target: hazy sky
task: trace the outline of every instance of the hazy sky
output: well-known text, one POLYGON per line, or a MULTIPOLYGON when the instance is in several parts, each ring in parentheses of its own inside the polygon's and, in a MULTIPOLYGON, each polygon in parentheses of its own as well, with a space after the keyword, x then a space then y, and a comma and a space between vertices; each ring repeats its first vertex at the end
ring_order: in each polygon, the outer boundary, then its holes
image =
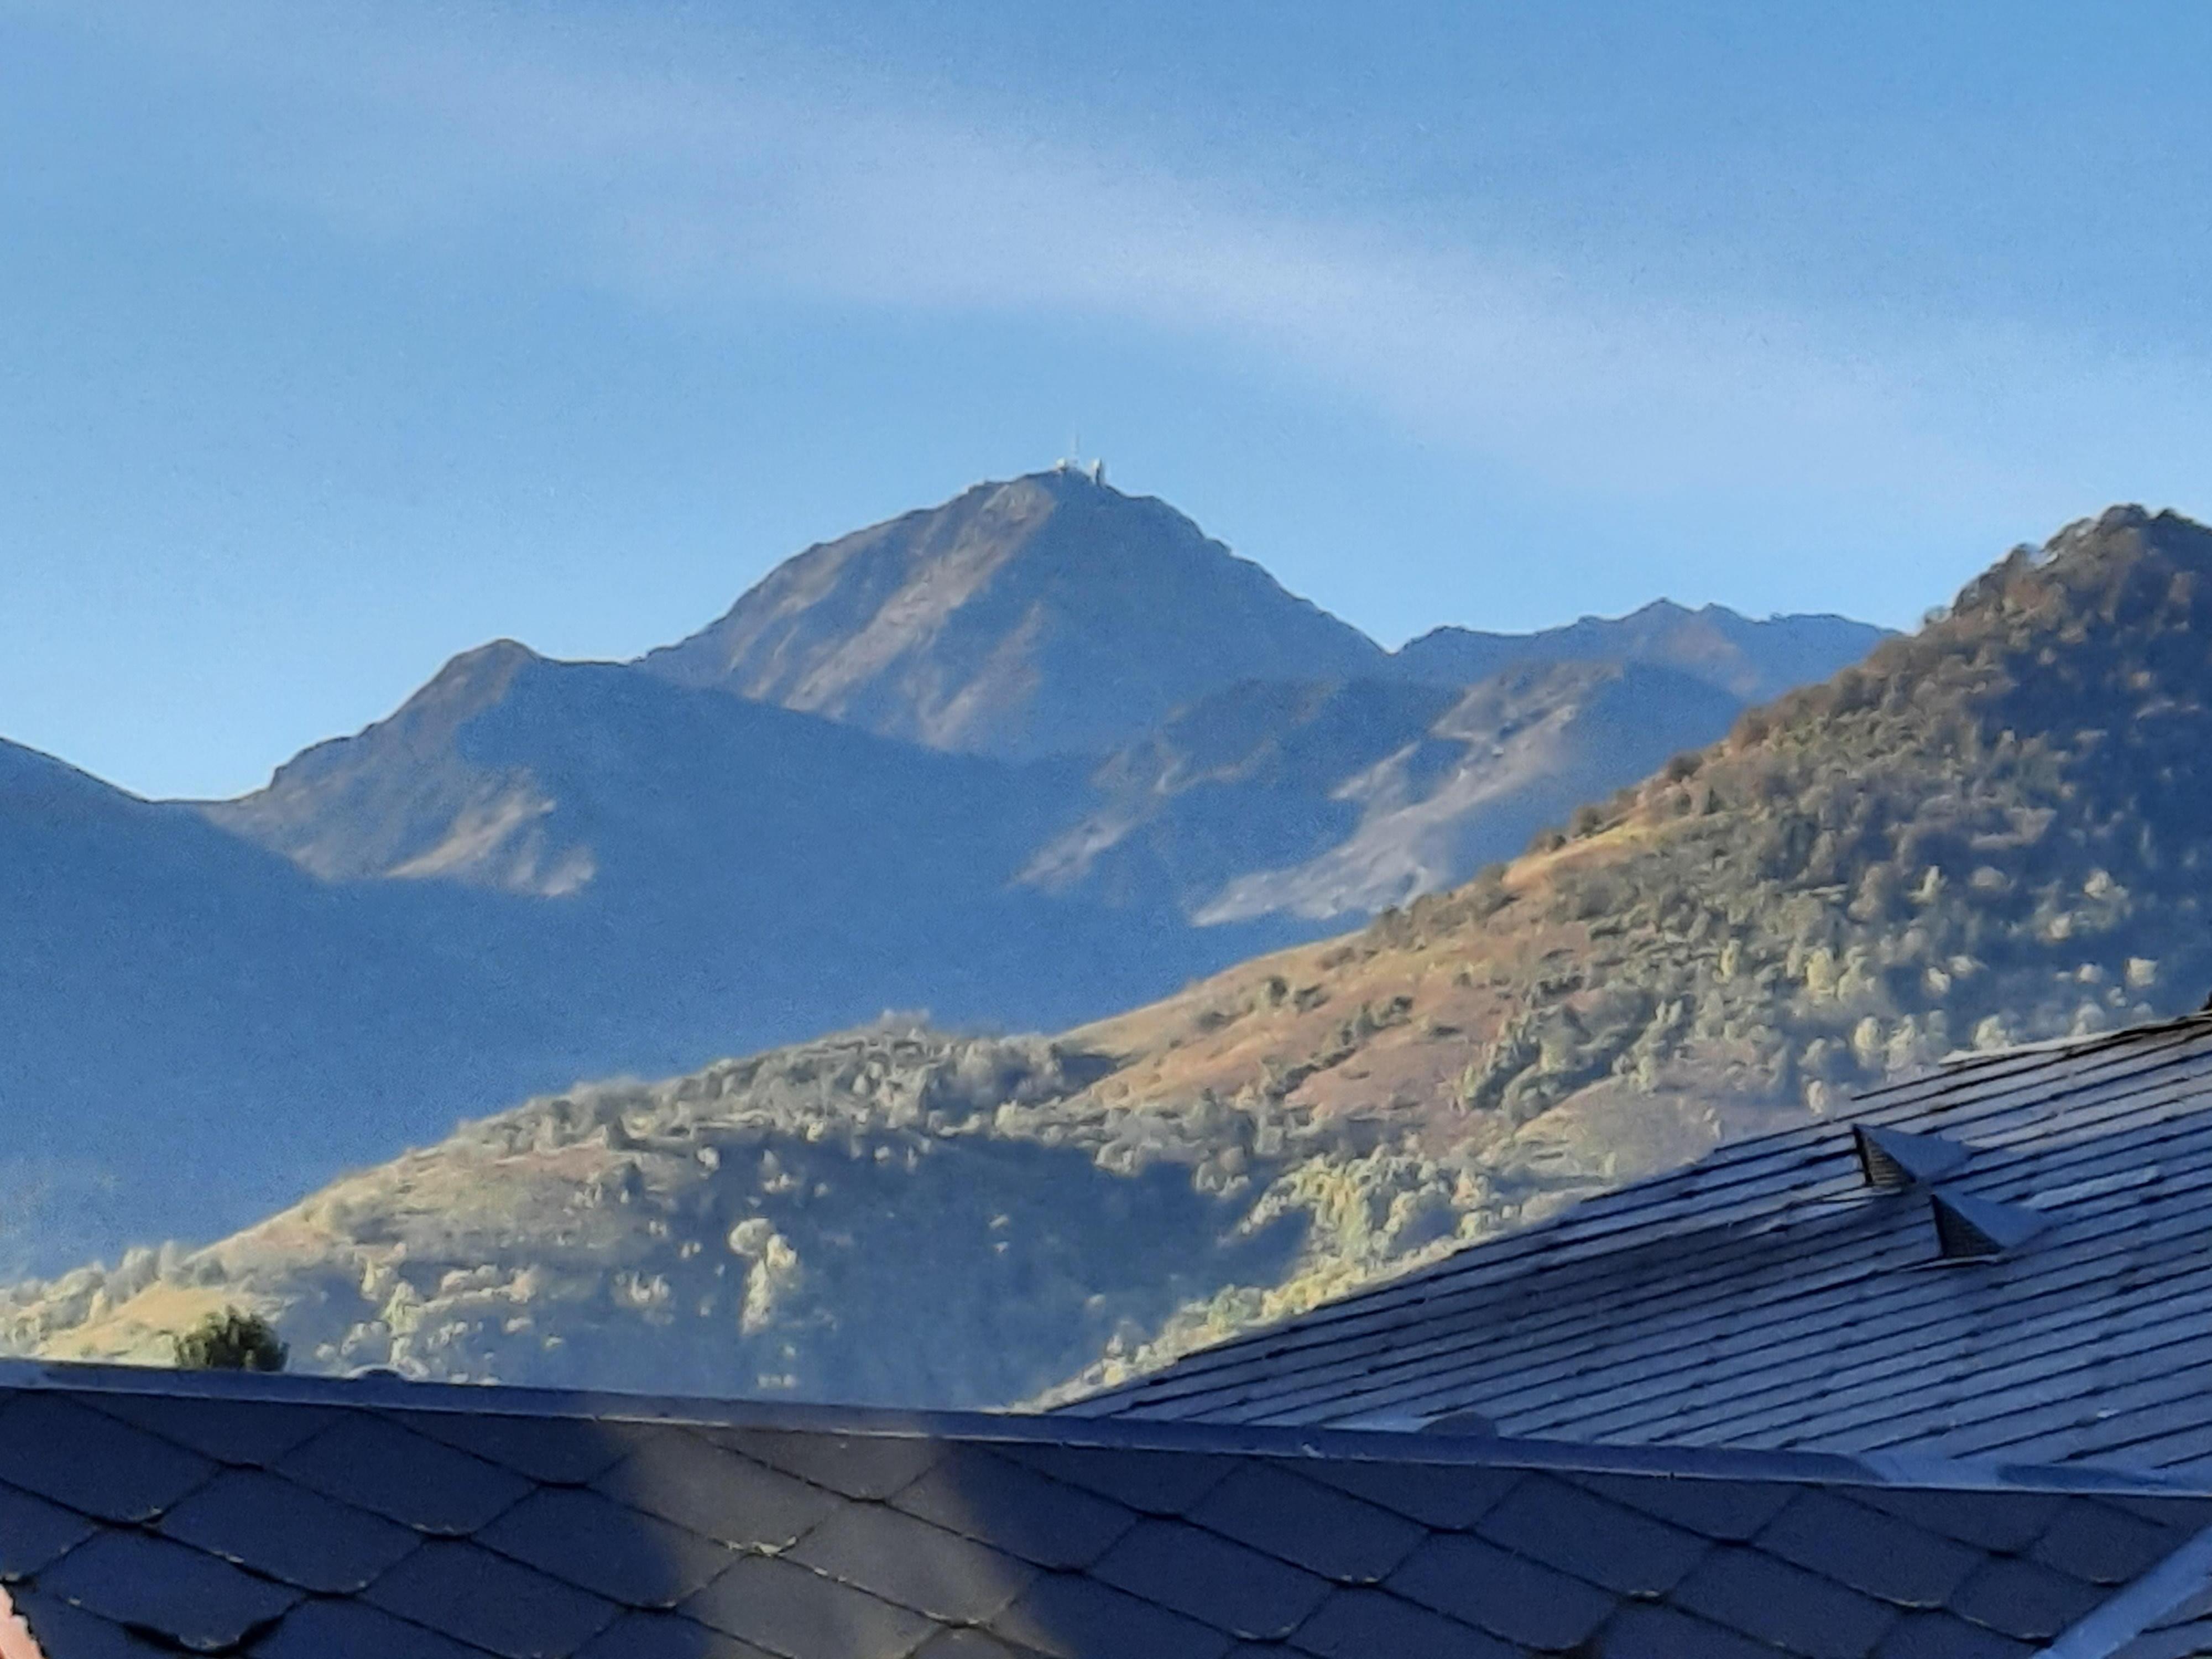
POLYGON ((382 714, 453 651, 506 634, 555 655, 623 656, 694 629, 802 544, 1081 448, 1388 644, 1441 622, 1525 629, 1667 596, 1747 610, 1827 609, 1907 625, 2004 549, 2121 498, 2212 514, 2212 7, 1363 3, 590 5, 0 3, 0 731, 147 793, 237 792, 299 746, 382 714))

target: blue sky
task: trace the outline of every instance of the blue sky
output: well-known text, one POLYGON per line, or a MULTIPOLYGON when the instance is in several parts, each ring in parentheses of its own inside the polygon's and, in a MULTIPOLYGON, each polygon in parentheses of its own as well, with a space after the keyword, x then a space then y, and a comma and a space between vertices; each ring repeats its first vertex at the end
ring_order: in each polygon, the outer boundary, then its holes
POLYGON ((2121 498, 2211 514, 2212 258, 2211 9, 2185 6, 1207 4, 317 5, 309 1, 103 7, 0 1, 0 731, 149 794, 241 791, 299 746, 383 714, 453 652, 501 634, 558 655, 623 656, 690 631, 805 543, 1051 461, 1078 435, 1124 488, 1164 495, 1298 590, 1391 643, 1440 622, 1522 629, 1669 597, 1911 623, 2003 549, 2121 498))

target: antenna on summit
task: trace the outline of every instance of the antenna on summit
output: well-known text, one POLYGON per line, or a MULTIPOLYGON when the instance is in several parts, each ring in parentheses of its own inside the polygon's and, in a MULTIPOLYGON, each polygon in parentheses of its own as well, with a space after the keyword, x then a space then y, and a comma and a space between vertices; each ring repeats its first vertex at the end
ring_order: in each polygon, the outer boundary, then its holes
POLYGON ((1080 459, 1080 433, 1074 435, 1069 453, 1054 462, 1053 471, 1060 475, 1073 471, 1086 477, 1093 483, 1103 487, 1105 478, 1103 459, 1094 459, 1086 465, 1080 459))

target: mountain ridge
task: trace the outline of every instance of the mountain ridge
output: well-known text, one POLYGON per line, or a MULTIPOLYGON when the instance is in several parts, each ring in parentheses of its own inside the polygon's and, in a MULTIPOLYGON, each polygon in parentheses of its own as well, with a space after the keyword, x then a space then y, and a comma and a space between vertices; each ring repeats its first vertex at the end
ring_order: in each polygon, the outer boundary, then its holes
POLYGON ((810 548, 779 566, 706 629, 639 659, 647 671, 845 720, 885 736, 1018 759, 1100 750, 1168 714, 1178 703, 1246 678, 1339 678, 1380 665, 1382 649, 1356 629, 1282 589, 1260 565, 1237 556, 1156 497, 1132 497, 1072 470, 977 485, 947 502, 810 548))
MULTIPOLYGON (((750 698, 643 663, 557 663, 507 639, 460 653, 384 720, 305 750, 236 801, 133 804, 87 779, 72 787, 107 815, 103 854, 64 857, 52 840, 15 842, 51 878, 0 906, 35 1035, 0 1063, 0 1115, 18 1126, 18 1188, 56 1193, 0 1235, 0 1270, 45 1270, 142 1238, 218 1236, 336 1169, 434 1137, 457 1117, 579 1076, 665 1073, 908 1007, 977 1026, 1066 1025, 1161 995, 1182 982, 1454 881, 1580 795, 1600 794, 1724 728, 1734 707, 1665 668, 1635 668, 1650 696, 1605 702, 1617 667, 1510 666, 1525 683, 1488 725, 1440 713, 1473 693, 1405 679, 1372 641, 1289 593, 1166 505, 1055 473, 975 489, 789 561, 732 611, 770 619, 788 589, 826 632, 749 635, 787 679, 750 698), (1052 696, 1119 749, 1026 760, 915 739, 970 734, 972 748, 1048 748, 1022 703, 991 700, 1042 663, 1052 696), (851 678, 851 704, 804 689, 793 640, 851 678), (893 690, 894 736, 867 729, 893 690), (1304 678, 1237 680, 1255 665, 1304 678), (1076 602, 1106 595, 1094 628, 1076 602)), ((36 766, 0 766, 0 842, 45 823, 36 766)))
POLYGON ((1392 656, 1397 672, 1464 684, 1489 676, 1510 665, 1535 659, 1628 663, 1670 667, 1700 678, 1748 703, 1763 702, 1866 655, 1889 631, 1832 613, 1794 613, 1755 619, 1715 603, 1692 610, 1662 597, 1617 618, 1587 615, 1571 623, 1516 635, 1444 625, 1407 641, 1392 656))
POLYGON ((2212 710, 2201 690, 2212 659, 2212 531, 2171 515, 2121 507, 1998 562, 1918 634, 1882 644, 1867 663, 1741 715, 1729 734, 1540 834, 1523 854, 1334 939, 1291 946, 1054 1039, 967 1037, 886 1027, 765 1054, 657 1085, 603 1085, 532 1103, 326 1192, 210 1250, 11 1292, 0 1317, 14 1344, 58 1353, 142 1352, 172 1312, 226 1297, 278 1315, 317 1364, 392 1363, 427 1376, 622 1378, 642 1363, 718 1369, 770 1393, 947 1403, 1064 1396, 1551 1212, 1583 1193, 1685 1161, 1728 1133, 1823 1113, 1843 1091, 1901 1074, 1954 1048, 2091 1031, 2196 1006, 2212 975, 2203 874, 2212 866, 2212 710), (927 1275, 908 1253, 846 1223, 909 1193, 896 1172, 924 1169, 962 1265, 1033 1244, 1052 1266, 1033 1280, 927 1275), (1054 1149, 1048 1216, 1020 1207, 1029 1146, 1054 1149), (1171 1285, 1136 1283, 1154 1249, 1182 1263, 1171 1285), (960 1366, 971 1340, 990 1343, 988 1363, 960 1366))

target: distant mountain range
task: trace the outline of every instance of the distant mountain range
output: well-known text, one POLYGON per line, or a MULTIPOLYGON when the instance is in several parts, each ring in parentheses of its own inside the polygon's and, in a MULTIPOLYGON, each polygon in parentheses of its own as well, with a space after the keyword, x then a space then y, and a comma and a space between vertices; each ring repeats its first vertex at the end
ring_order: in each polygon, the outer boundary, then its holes
POLYGON ((1405 643, 1391 659, 1398 674, 1453 685, 1473 684, 1510 665, 1534 663, 1634 664, 1674 670, 1710 684, 1747 704, 1766 702, 1865 655, 1881 635, 1866 624, 1832 615, 1802 615, 1754 621, 1715 604, 1693 611, 1662 599, 1620 618, 1584 617, 1571 624, 1524 635, 1486 633, 1447 625, 1405 643))
POLYGON ((1071 469, 975 487, 951 501, 807 550, 780 566, 707 629, 640 659, 646 669, 685 684, 720 688, 930 747, 1013 759, 1105 753, 1138 738, 1189 704, 1247 682, 1336 683, 1382 678, 1464 687, 1515 665, 1561 662, 1671 668, 1749 704, 1819 678, 1867 653, 1883 630, 1832 615, 1751 620, 1715 605, 1694 612, 1662 599, 1622 619, 1594 618, 1517 636, 1441 627, 1391 653, 1355 629, 1282 589, 1261 567, 1236 556, 1163 501, 1128 496, 1071 469))
MULTIPOLYGON (((424 1152, 349 1176, 230 1239, 0 1294, 0 1334, 24 1351, 158 1358, 165 1332, 230 1302, 275 1316, 304 1365, 382 1364, 447 1377, 931 1403, 1001 1402, 1117 1376, 1554 1212, 1582 1194, 1686 1161, 1735 1131, 1796 1121, 1948 1052, 2097 1030, 2197 1007, 2212 983, 2212 706, 2204 691, 2212 621, 2212 530, 2124 507, 2000 561, 1919 634, 1882 642, 1865 662, 1739 715, 1725 736, 1571 813, 1514 859, 1335 937, 1285 948, 1055 1039, 960 1036, 889 1021, 670 1079, 568 1090, 477 1121, 424 1152)), ((1363 693, 1336 713, 1331 699, 1256 700, 1206 764, 1244 761, 1273 729, 1343 764, 1330 732, 1381 718, 1363 693)), ((2155 1200, 2155 1168, 2100 1176, 2155 1200)), ((1402 718, 1435 723, 1439 704, 1413 700, 1402 718)))
POLYGON ((1394 653, 1282 588, 1164 505, 1054 471, 993 485, 797 556, 697 635, 629 665, 553 663, 507 641, 458 657, 386 720, 305 751, 239 801, 147 804, 23 750, 0 750, 0 972, 20 1033, 0 1051, 0 1103, 19 1199, 0 1222, 0 1271, 44 1268, 143 1239, 211 1237, 340 1169, 437 1134, 457 1116, 586 1076, 665 1073, 910 1007, 955 1023, 1052 1029, 1145 1001, 1237 960, 1451 885, 1554 820, 1723 732, 1747 697, 1792 677, 1816 680, 1875 643, 1880 631, 1828 617, 1746 620, 1665 605, 1527 637, 1440 630, 1394 653))

